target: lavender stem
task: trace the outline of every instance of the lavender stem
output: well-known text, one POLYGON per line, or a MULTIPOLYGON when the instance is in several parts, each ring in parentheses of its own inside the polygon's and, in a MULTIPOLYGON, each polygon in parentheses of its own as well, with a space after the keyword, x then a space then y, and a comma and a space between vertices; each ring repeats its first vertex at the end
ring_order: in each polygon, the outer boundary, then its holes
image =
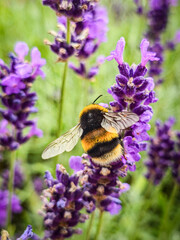
POLYGON ((62 82, 60 94, 59 105, 59 110, 58 123, 58 127, 57 136, 55 137, 59 137, 62 129, 61 130, 62 126, 62 115, 63 109, 64 93, 65 85, 67 73, 68 61, 66 61, 64 67, 63 79, 62 82))
POLYGON ((103 215, 103 211, 101 210, 99 210, 99 220, 96 232, 95 239, 95 240, 99 240, 98 239, 101 229, 103 215))
MULTIPOLYGON (((67 74, 68 64, 68 60, 65 62, 64 69, 62 83, 60 92, 59 107, 58 125, 57 137, 59 137, 60 133, 61 133, 62 123, 62 115, 63 107, 64 95, 65 85, 67 74)), ((70 37, 71 39, 70 30, 70 21, 67 17, 67 34, 66 38, 68 45, 70 42, 70 37)))
POLYGON ((94 219, 94 212, 92 212, 89 223, 86 236, 86 240, 89 240, 91 228, 92 228, 92 224, 94 219))
MULTIPOLYGON (((61 88, 60 90, 59 107, 58 122, 57 121, 58 129, 56 135, 57 139, 60 136, 62 128, 62 115, 63 109, 64 95, 65 85, 67 74, 68 64, 68 60, 65 62, 63 75, 61 88)), ((67 32, 66 39, 68 44, 69 44, 71 39, 70 25, 70 21, 67 17, 67 32)), ((57 156, 55 162, 54 160, 55 166, 55 168, 58 161, 59 157, 59 156, 57 156)))
POLYGON ((13 188, 14 180, 14 169, 16 157, 16 151, 11 151, 10 156, 10 162, 9 177, 8 188, 9 192, 8 199, 7 216, 7 220, 6 225, 9 229, 12 219, 12 202, 13 190, 14 186, 13 188))

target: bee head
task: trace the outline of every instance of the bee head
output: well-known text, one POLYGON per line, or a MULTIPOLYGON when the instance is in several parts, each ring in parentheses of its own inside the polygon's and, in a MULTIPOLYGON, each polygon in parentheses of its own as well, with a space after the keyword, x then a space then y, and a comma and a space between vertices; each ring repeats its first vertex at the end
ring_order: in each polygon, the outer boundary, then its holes
POLYGON ((87 129, 91 128, 92 129, 97 128, 101 126, 101 123, 103 119, 103 116, 100 110, 98 109, 94 109, 90 110, 85 113, 81 116, 81 126, 83 129, 87 129))

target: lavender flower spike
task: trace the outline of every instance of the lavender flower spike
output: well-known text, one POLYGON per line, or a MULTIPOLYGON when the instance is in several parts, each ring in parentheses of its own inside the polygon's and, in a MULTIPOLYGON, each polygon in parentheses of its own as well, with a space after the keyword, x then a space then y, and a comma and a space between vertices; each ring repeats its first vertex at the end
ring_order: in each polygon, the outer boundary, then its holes
POLYGON ((148 51, 149 41, 147 39, 143 39, 141 42, 140 46, 141 52, 141 65, 143 66, 147 65, 146 64, 149 60, 152 61, 158 61, 159 59, 160 58, 156 57, 155 58, 156 54, 157 53, 148 51))
POLYGON ((119 41, 118 40, 116 48, 115 50, 111 52, 110 56, 106 57, 106 60, 110 61, 114 59, 115 59, 118 64, 121 65, 123 62, 123 53, 125 45, 125 41, 123 37, 121 37, 119 41))
POLYGON ((29 48, 25 42, 17 42, 14 50, 16 54, 11 53, 9 54, 10 62, 11 62, 9 67, 0 59, 0 84, 1 88, 0 99, 3 107, 0 110, 0 116, 2 117, 2 121, 0 123, 0 145, 2 146, 2 150, 8 149, 13 150, 17 149, 19 146, 29 140, 34 135, 41 137, 43 132, 37 128, 36 124, 36 120, 30 120, 29 117, 31 113, 38 112, 34 105, 37 100, 37 96, 35 92, 31 92, 31 87, 37 76, 45 77, 45 75, 41 68, 45 65, 46 61, 45 59, 41 58, 41 54, 35 46, 31 51, 31 62, 26 61, 25 56, 29 53, 29 48), (25 136, 24 129, 26 128, 30 128, 29 132, 25 136))

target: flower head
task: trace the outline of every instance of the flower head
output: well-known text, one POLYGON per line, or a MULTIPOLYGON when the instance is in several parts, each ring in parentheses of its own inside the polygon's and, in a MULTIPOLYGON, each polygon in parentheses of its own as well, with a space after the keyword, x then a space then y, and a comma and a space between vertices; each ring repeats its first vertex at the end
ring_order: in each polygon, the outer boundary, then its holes
MULTIPOLYGON (((114 97, 114 101, 110 103, 113 111, 117 112, 129 109, 135 113, 139 116, 139 121, 132 126, 127 130, 125 132, 123 140, 124 146, 124 160, 127 165, 129 170, 134 171, 135 169, 135 162, 140 160, 140 156, 139 151, 145 150, 145 146, 144 141, 149 140, 149 136, 147 132, 150 128, 148 123, 152 117, 152 108, 148 105, 157 101, 157 99, 153 90, 154 86, 153 79, 148 77, 144 77, 147 71, 145 64, 150 60, 157 60, 154 53, 150 52, 147 50, 149 43, 146 39, 143 39, 140 47, 142 55, 142 59, 140 64, 136 66, 134 63, 131 67, 126 63, 122 62, 118 65, 119 73, 116 77, 116 83, 107 91, 114 97)), ((121 39, 121 44, 125 41, 121 39)))
POLYGON ((9 68, 3 61, 0 61, 0 84, 2 89, 2 93, 0 95, 2 104, 5 108, 0 108, 0 113, 2 117, 6 122, 6 126, 5 131, 3 136, 0 132, 0 143, 3 148, 8 148, 12 150, 17 149, 19 145, 25 142, 34 135, 38 136, 42 136, 42 131, 37 129, 35 120, 29 120, 28 118, 31 113, 37 112, 37 110, 34 106, 37 99, 36 93, 30 91, 32 84, 35 80, 37 76, 45 77, 45 74, 41 69, 46 63, 45 59, 42 59, 39 51, 37 48, 33 48, 31 52, 31 62, 27 62, 24 58, 29 53, 29 49, 26 43, 22 42, 18 42, 15 46, 15 53, 18 55, 10 54, 11 63, 9 68), (24 136, 23 130, 27 127, 31 127, 29 134, 24 136), (11 129, 16 129, 15 134, 11 129))
POLYGON ((87 59, 97 50, 99 46, 102 42, 106 41, 107 26, 108 20, 107 16, 107 12, 105 8, 96 4, 91 7, 89 11, 85 11, 82 16, 82 20, 75 23, 71 21, 71 35, 70 42, 67 42, 67 29, 66 22, 64 16, 58 18, 58 22, 59 32, 50 31, 49 33, 55 37, 54 44, 47 40, 45 40, 45 44, 49 45, 52 51, 58 55, 58 61, 67 61, 67 59, 73 55, 80 59, 87 59))
POLYGON ((49 189, 43 191, 43 195, 42 198, 44 202, 44 225, 46 230, 45 233, 45 238, 57 239, 58 238, 67 238, 74 234, 79 234, 81 233, 80 229, 73 229, 79 222, 83 222, 87 219, 87 215, 80 213, 80 210, 84 207, 82 199, 83 194, 82 190, 78 185, 78 176, 76 175, 69 176, 64 167, 58 164, 56 170, 56 180, 51 176, 50 172, 47 171, 45 175, 45 180, 49 189))
POLYGON ((145 164, 147 168, 146 178, 150 180, 154 185, 159 184, 165 175, 168 169, 170 168, 173 176, 179 185, 180 181, 180 157, 179 132, 175 133, 173 132, 172 127, 175 123, 175 119, 171 117, 164 124, 159 121, 156 122, 156 136, 152 138, 151 138, 149 146, 148 157, 148 159, 145 164))
POLYGON ((79 1, 75 0, 54 0, 44 0, 42 1, 43 5, 46 5, 52 8, 56 13, 59 16, 63 15, 69 18, 73 21, 78 22, 78 21, 82 21, 83 14, 87 11, 89 11, 94 5, 96 1, 97 0, 83 0, 79 1))

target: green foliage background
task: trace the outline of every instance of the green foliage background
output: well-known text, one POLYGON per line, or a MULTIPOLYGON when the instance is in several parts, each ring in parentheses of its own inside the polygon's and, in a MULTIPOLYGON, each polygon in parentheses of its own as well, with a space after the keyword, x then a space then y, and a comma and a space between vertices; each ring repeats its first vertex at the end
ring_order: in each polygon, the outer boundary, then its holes
MULTIPOLYGON (((9 64, 8 53, 13 51, 14 46, 17 41, 25 41, 31 50, 36 45, 41 52, 42 56, 48 62, 44 68, 46 75, 46 80, 37 79, 32 89, 37 92, 38 98, 36 106, 40 111, 34 116, 38 118, 38 126, 43 130, 44 134, 43 138, 34 138, 20 148, 18 152, 18 159, 22 159, 22 165, 26 179, 26 183, 23 190, 19 190, 17 193, 21 200, 24 208, 23 214, 14 217, 11 232, 18 236, 29 223, 33 226, 33 231, 43 236, 42 218, 38 213, 42 206, 39 196, 33 191, 32 176, 42 176, 47 169, 54 173, 55 164, 53 160, 45 161, 41 160, 41 154, 47 144, 55 138, 57 126, 58 100, 63 70, 64 63, 56 63, 56 57, 43 42, 45 38, 53 41, 53 37, 47 34, 48 30, 57 30, 56 25, 57 25, 55 13, 49 8, 42 5, 40 0, 0 0, 0 58, 9 64)), ((169 210, 168 207, 170 204, 170 196, 173 190, 174 183, 170 173, 168 173, 159 186, 153 186, 144 178, 145 168, 143 162, 147 157, 143 152, 141 161, 137 163, 137 168, 136 172, 130 172, 123 181, 131 184, 131 189, 121 197, 123 207, 121 213, 116 216, 110 216, 107 212, 104 216, 102 231, 100 239, 119 240, 147 240, 162 239, 179 240, 180 215, 179 202, 177 193, 169 210), (163 229, 160 227, 166 214, 168 208, 169 213, 163 229)), ((124 55, 124 60, 130 64, 140 62, 140 55, 139 46, 147 27, 147 19, 135 13, 135 6, 132 0, 123 1, 119 0, 105 0, 101 3, 107 6, 109 16, 108 33, 108 41, 102 44, 98 51, 89 61, 90 66, 94 64, 97 56, 101 55, 108 56, 111 51, 115 49, 117 42, 123 35, 126 41, 126 45, 124 55), (120 14, 116 14, 113 7, 115 2, 118 3, 116 10, 120 14)), ((103 97, 99 100, 106 103, 112 101, 112 97, 107 93, 107 89, 115 83, 115 77, 118 72, 116 61, 106 62, 102 66, 95 82, 88 82, 79 78, 70 69, 68 72, 68 77, 65 90, 65 103, 63 113, 63 133, 74 126, 78 121, 78 115, 81 110, 86 104, 90 104, 98 95, 103 94, 103 97)), ((155 90, 159 101, 153 105, 154 115, 150 123, 151 127, 150 134, 154 135, 154 124, 157 119, 164 121, 170 116, 176 117, 175 129, 180 129, 180 66, 180 46, 177 46, 176 50, 170 52, 166 52, 165 57, 163 77, 166 81, 155 90)), ((167 30, 163 35, 163 41, 172 39, 177 29, 180 28, 180 16, 179 18, 180 6, 172 7, 167 30)), ((60 160, 70 173, 72 172, 69 168, 68 160, 71 155, 81 155, 84 151, 79 143, 72 152, 61 155, 60 160)), ((74 236, 73 239, 85 239, 85 232, 89 222, 81 226, 84 230, 83 236, 74 236)), ((98 219, 97 212, 91 234, 92 240, 95 232, 98 219)), ((6 154, 2 163, 0 164, 2 168, 8 164, 8 154, 6 154)), ((147 1, 144 1, 145 6, 147 7, 147 1)), ((77 62, 76 58, 71 60, 77 62)))

